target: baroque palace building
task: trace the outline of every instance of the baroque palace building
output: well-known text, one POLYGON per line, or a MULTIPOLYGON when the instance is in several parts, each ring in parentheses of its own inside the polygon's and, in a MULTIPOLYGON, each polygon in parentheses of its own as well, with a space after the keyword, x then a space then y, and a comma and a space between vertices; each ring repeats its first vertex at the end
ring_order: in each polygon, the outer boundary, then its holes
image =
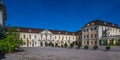
MULTIPOLYGON (((120 27, 116 24, 115 24, 108 22, 100 20, 95 20, 91 21, 84 25, 79 31, 73 32, 64 31, 58 30, 40 29, 31 28, 17 27, 17 32, 18 30, 20 34, 20 38, 25 44, 24 43, 23 47, 34 47, 41 46, 41 43, 44 47, 46 44, 46 43, 50 43, 51 41, 54 45, 57 44, 59 45, 57 46, 63 46, 66 42, 68 45, 68 47, 71 43, 78 44, 76 43, 80 41, 82 42, 82 46, 89 45, 89 46, 98 45, 98 46, 101 45, 107 45, 109 42, 109 44, 113 42, 115 44, 117 44, 119 39, 120 39, 120 27), (101 44, 100 42, 101 40, 101 44)), ((3 0, 0 0, 0 26, 3 27, 4 27, 4 25, 6 18, 6 9, 2 1, 3 0)))
POLYGON ((102 40, 101 43, 101 45, 107 45, 105 44, 109 43, 107 44, 112 43, 113 40, 114 44, 117 44, 118 40, 120 37, 120 27, 116 24, 115 24, 108 22, 100 20, 94 20, 86 24, 82 27, 80 31, 82 32, 82 45, 87 45, 92 46, 96 44, 96 45, 100 45, 100 40, 102 40))
POLYGON ((78 34, 79 33, 73 32, 62 31, 54 30, 40 29, 28 28, 18 27, 17 29, 20 33, 20 37, 23 41, 24 43, 25 41, 25 45, 22 46, 26 47, 41 46, 42 43, 44 47, 46 45, 44 44, 49 44, 51 42, 55 45, 57 42, 58 46, 63 46, 66 42, 69 46, 71 44, 69 43, 74 43, 78 40, 81 40, 78 38, 80 38, 78 34))
POLYGON ((82 42, 82 46, 88 45, 89 46, 100 45, 100 40, 102 40, 101 45, 107 45, 108 42, 109 44, 112 43, 113 40, 114 44, 118 44, 117 43, 120 38, 120 27, 116 24, 115 24, 108 22, 100 20, 95 20, 91 21, 84 25, 80 30, 76 32, 72 32, 53 30, 40 29, 28 28, 18 27, 17 29, 20 33, 20 37, 26 44, 22 46, 26 47, 41 46, 41 41, 44 47, 46 43, 50 43, 51 41, 55 46, 56 42, 59 46, 63 46, 66 42, 68 45, 68 46, 72 43, 77 44, 78 41, 81 41, 82 42))

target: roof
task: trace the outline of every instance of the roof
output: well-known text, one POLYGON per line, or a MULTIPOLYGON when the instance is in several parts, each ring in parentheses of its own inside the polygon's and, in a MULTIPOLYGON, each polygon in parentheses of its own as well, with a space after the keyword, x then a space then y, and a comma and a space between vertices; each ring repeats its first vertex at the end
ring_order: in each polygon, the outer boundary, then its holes
MULTIPOLYGON (((32 33, 40 33, 45 30, 47 29, 43 29, 31 28, 20 27, 16 27, 19 32, 32 33)), ((48 29, 48 31, 53 32, 51 33, 55 34, 68 35, 77 35, 79 33, 75 32, 71 32, 59 30, 52 30, 48 29)))
POLYGON ((91 21, 84 25, 83 28, 86 27, 97 25, 106 26, 116 28, 120 28, 117 24, 113 24, 113 23, 100 20, 94 20, 92 21, 91 21))

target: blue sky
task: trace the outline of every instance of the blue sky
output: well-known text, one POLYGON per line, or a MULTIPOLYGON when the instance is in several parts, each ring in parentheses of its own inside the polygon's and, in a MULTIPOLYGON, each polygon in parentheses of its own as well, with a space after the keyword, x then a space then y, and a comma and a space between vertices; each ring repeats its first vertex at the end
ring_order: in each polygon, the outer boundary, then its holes
POLYGON ((7 11, 7 18, 6 25, 17 26, 23 27, 40 28, 49 29, 58 30, 75 31, 79 30, 84 24, 92 20, 99 19, 99 20, 103 20, 117 24, 119 24, 120 26, 120 0, 4 0, 4 4, 6 5, 7 11))

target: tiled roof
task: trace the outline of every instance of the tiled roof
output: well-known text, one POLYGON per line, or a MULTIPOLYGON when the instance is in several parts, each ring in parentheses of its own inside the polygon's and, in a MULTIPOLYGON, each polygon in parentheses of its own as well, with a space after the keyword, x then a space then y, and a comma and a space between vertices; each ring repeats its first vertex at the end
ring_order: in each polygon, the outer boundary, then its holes
MULTIPOLYGON (((16 27, 19 32, 32 33, 40 33, 46 29, 42 29, 30 28, 18 27, 16 27)), ((79 33, 73 32, 64 31, 58 30, 49 30, 48 28, 48 31, 53 32, 51 33, 56 34, 69 35, 77 35, 79 33)))
POLYGON ((84 28, 85 27, 87 27, 97 25, 106 26, 111 27, 118 28, 120 27, 116 24, 115 24, 108 22, 100 20, 95 20, 91 21, 89 23, 85 24, 84 28))

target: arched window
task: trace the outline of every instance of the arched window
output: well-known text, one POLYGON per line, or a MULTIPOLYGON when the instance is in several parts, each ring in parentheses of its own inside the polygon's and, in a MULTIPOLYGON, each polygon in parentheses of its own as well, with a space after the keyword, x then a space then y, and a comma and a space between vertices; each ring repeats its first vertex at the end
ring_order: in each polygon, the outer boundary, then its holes
POLYGON ((24 40, 26 37, 24 34, 23 36, 24 40))
POLYGON ((37 38, 35 34, 34 38, 36 39, 37 38))
POLYGON ((31 35, 29 35, 29 39, 31 39, 31 35))

